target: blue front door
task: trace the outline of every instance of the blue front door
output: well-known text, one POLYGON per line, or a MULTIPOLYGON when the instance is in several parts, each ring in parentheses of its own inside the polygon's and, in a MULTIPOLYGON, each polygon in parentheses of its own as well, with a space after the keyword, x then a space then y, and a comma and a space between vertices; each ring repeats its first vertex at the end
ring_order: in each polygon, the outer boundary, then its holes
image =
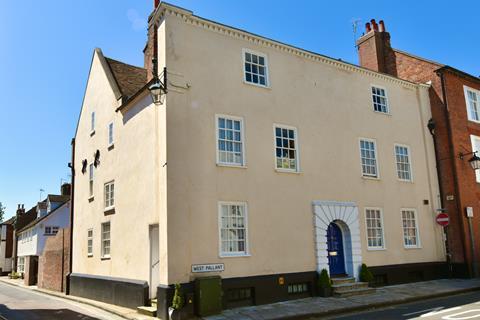
POLYGON ((336 223, 332 223, 328 226, 327 233, 328 257, 329 263, 329 267, 330 275, 338 275, 345 274, 345 267, 343 247, 343 239, 341 230, 336 223))

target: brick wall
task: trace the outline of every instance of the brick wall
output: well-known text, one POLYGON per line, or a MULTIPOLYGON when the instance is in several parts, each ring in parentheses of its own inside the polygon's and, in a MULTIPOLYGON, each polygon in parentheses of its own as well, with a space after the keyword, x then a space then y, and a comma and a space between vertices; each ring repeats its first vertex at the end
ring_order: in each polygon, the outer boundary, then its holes
POLYGON ((70 235, 70 229, 62 229, 54 236, 48 238, 45 244, 44 250, 42 254, 39 258, 38 287, 56 291, 65 291, 66 279, 69 272, 70 235))
MULTIPOLYGON (((445 93, 448 109, 444 102, 444 93, 441 80, 436 71, 444 65, 399 50, 393 49, 390 44, 390 35, 386 32, 379 32, 373 31, 361 37, 357 43, 359 51, 360 65, 373 70, 386 73, 413 82, 422 83, 431 82, 430 95, 432 118, 435 122, 435 143, 437 162, 443 207, 448 211, 451 222, 447 230, 452 263, 456 264, 467 263, 470 269, 472 258, 468 226, 465 211, 466 206, 472 207, 477 214, 474 219, 474 232, 476 240, 480 239, 480 186, 476 183, 473 170, 469 166, 467 159, 461 160, 458 156, 460 152, 467 153, 471 151, 470 134, 480 135, 480 125, 467 121, 466 106, 463 88, 464 84, 474 88, 480 88, 480 81, 470 81, 466 78, 450 73, 445 75, 446 88, 445 93)), ((479 256, 480 245, 475 249, 479 256)))

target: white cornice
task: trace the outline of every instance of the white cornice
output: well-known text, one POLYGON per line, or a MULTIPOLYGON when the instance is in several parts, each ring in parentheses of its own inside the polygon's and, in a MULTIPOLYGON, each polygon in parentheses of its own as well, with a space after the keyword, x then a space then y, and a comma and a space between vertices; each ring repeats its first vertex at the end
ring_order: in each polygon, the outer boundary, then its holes
POLYGON ((407 87, 414 88, 422 87, 429 88, 430 86, 426 84, 418 84, 397 78, 386 74, 380 73, 332 58, 323 55, 298 48, 270 39, 253 34, 248 32, 218 23, 193 15, 193 12, 164 2, 163 1, 152 15, 150 23, 155 23, 164 19, 165 16, 174 16, 180 18, 186 23, 193 25, 197 27, 249 42, 253 44, 262 46, 298 56, 312 61, 319 62, 339 68, 346 71, 350 71, 382 79, 389 82, 400 84, 407 87))

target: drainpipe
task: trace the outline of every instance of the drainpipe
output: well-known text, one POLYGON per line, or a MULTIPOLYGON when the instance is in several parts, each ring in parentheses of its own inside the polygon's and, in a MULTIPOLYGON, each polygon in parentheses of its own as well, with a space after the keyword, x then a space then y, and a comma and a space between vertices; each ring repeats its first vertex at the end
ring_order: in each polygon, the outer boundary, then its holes
MULTIPOLYGON (((463 215, 463 210, 461 204, 461 198, 459 185, 459 181, 456 169, 456 155, 454 151, 453 144, 452 130, 449 116, 448 107, 448 102, 446 92, 447 88, 445 78, 443 72, 440 72, 436 74, 440 74, 442 89, 442 95, 444 106, 444 115, 446 122, 447 126, 448 144, 449 142, 450 153, 452 164, 452 169, 454 180, 454 188, 456 196, 456 203, 457 211, 460 216, 460 219, 462 230, 465 230, 465 225, 463 215)), ((470 269, 469 276, 476 275, 478 272, 477 268, 476 253, 474 249, 473 234, 470 235, 472 260, 470 267, 468 268, 470 269)), ((465 239, 461 237, 462 242, 464 251, 464 257, 466 261, 467 245, 465 239)))
MULTIPOLYGON (((440 206, 443 210, 445 208, 444 203, 444 198, 443 177, 441 173, 440 164, 440 157, 438 153, 438 143, 437 138, 435 134, 435 122, 431 118, 428 123, 428 128, 433 139, 434 152, 436 156, 435 158, 436 164, 436 169, 438 180, 440 196, 440 206)), ((453 269, 451 261, 451 254, 449 244, 448 226, 444 226, 443 230, 445 237, 445 251, 448 269, 449 274, 449 278, 453 278, 453 269)))
MULTIPOLYGON (((71 163, 68 164, 71 170, 71 181, 70 204, 70 234, 69 257, 69 265, 67 279, 65 289, 66 296, 70 294, 70 277, 72 273, 73 261, 73 245, 74 213, 74 201, 75 179, 75 138, 72 138, 71 144, 72 148, 71 159, 71 163)), ((62 273, 62 282, 64 277, 62 273)), ((63 253, 63 247, 62 250, 63 253)))

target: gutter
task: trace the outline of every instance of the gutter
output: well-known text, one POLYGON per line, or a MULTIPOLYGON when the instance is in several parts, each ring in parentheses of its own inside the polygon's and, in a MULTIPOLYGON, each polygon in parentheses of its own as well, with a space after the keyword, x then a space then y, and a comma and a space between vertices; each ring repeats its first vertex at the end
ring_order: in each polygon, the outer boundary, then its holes
MULTIPOLYGON (((72 272, 73 262, 73 245, 74 213, 74 201, 75 179, 75 138, 72 138, 71 144, 72 148, 71 158, 71 162, 69 166, 71 170, 71 186, 70 203, 71 201, 70 208, 70 234, 69 257, 69 264, 68 273, 65 286, 65 294, 68 295, 70 294, 70 276, 72 272)), ((64 274, 62 271, 62 282, 63 284, 64 274)), ((62 247, 62 256, 64 251, 62 247)), ((63 262, 62 267, 63 269, 63 262)))

